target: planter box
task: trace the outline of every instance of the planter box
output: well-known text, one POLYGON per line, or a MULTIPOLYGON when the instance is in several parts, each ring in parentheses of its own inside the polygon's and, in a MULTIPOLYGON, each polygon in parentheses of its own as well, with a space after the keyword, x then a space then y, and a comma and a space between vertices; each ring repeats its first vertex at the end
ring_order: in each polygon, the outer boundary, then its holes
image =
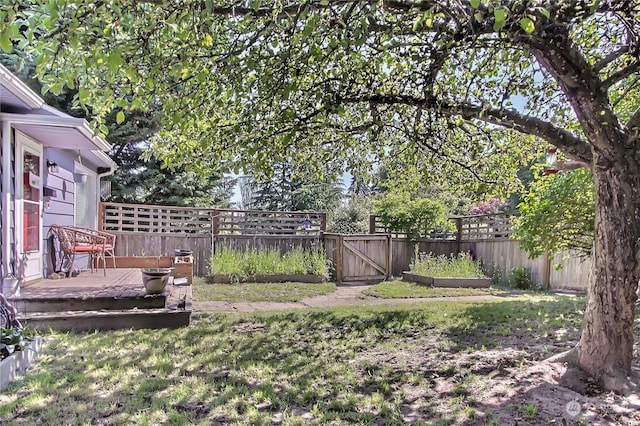
POLYGON ((186 279, 187 285, 191 285, 193 276, 193 256, 176 256, 173 260, 174 273, 173 273, 174 279, 179 279, 183 278, 186 279))
MULTIPOLYGON (((172 266, 173 257, 169 256, 116 256, 116 268, 164 268, 172 266)), ((111 259, 107 257, 107 266, 111 265, 111 259)))
POLYGON ((403 274, 403 281, 407 281, 414 282, 421 285, 426 285, 436 287, 463 288, 490 288, 492 280, 489 278, 456 278, 434 277, 428 277, 405 271, 403 274))
POLYGON ((28 367, 32 365, 41 352, 42 344, 42 340, 41 336, 36 336, 24 350, 16 352, 10 356, 0 361, 0 391, 4 391, 10 383, 16 380, 28 367))
POLYGON ((324 277, 319 275, 305 274, 280 274, 278 275, 254 275, 243 277, 239 277, 231 275, 215 275, 209 276, 207 281, 210 283, 226 284, 236 282, 269 283, 294 282, 313 283, 320 283, 325 281, 324 277))

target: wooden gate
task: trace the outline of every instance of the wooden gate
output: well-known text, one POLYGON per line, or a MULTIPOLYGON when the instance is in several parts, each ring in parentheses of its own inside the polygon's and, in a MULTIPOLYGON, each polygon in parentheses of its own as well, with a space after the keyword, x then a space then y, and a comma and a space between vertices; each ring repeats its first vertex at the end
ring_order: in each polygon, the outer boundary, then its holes
POLYGON ((391 234, 340 234, 324 233, 324 240, 326 253, 333 263, 336 282, 381 281, 391 276, 391 234))

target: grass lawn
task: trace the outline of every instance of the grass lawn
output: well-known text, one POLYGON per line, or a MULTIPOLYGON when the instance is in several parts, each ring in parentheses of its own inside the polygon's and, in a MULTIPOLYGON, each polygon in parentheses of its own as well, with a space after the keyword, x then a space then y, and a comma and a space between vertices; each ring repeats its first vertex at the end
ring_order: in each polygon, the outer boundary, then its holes
POLYGON ((176 330, 126 330, 90 333, 51 333, 45 336, 44 353, 29 374, 0 395, 0 423, 32 425, 94 424, 135 425, 158 424, 277 424, 292 425, 325 424, 547 424, 557 416, 531 396, 487 399, 486 395, 494 391, 496 380, 506 384, 505 393, 527 383, 513 378, 537 360, 569 347, 578 340, 584 302, 582 298, 555 296, 523 296, 499 302, 483 303, 439 302, 398 306, 358 307, 243 314, 198 314, 190 327, 176 330))
POLYGON ((237 301, 258 302, 297 302, 306 297, 327 294, 336 291, 336 285, 333 283, 298 283, 294 282, 286 283, 249 283, 227 284, 207 284, 203 278, 194 278, 193 283, 193 300, 197 302, 212 301, 226 301, 233 302, 237 301))
POLYGON ((506 291, 490 288, 452 288, 430 287, 400 280, 393 280, 379 283, 363 292, 365 295, 378 298, 415 298, 467 296, 472 296, 498 294, 502 294, 506 291))

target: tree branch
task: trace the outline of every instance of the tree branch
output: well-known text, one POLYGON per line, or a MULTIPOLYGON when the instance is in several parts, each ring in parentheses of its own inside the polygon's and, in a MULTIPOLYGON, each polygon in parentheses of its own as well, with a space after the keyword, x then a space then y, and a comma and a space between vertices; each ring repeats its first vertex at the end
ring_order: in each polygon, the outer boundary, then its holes
POLYGON ((375 103, 389 105, 405 105, 419 107, 425 110, 432 111, 447 116, 460 116, 467 120, 477 120, 522 132, 539 137, 560 148, 571 158, 588 163, 592 161, 591 147, 586 141, 566 130, 538 118, 526 115, 510 109, 490 108, 464 103, 459 104, 443 102, 434 98, 418 98, 408 95, 389 95, 375 94, 355 97, 344 97, 336 96, 337 102, 350 104, 359 103, 375 103))
POLYGON ((615 51, 610 53, 603 58, 598 61, 593 65, 594 71, 599 72, 607 65, 624 54, 629 51, 629 45, 626 45, 621 48, 615 51))
POLYGON ((626 128, 633 132, 636 136, 640 135, 640 108, 638 108, 628 121, 626 125, 626 128))
POLYGON ((639 71, 640 71, 640 61, 636 61, 628 66, 619 70, 611 75, 605 80, 604 80, 602 84, 605 89, 609 88, 613 85, 619 82, 625 78, 639 71))

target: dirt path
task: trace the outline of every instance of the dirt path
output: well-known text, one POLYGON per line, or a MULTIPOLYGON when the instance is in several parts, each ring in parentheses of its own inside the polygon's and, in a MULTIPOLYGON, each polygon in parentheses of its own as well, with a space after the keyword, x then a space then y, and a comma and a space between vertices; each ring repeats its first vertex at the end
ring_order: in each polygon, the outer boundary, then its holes
POLYGON ((389 299, 375 298, 362 293, 373 286, 369 285, 359 285, 357 286, 338 286, 334 293, 306 298, 299 302, 282 303, 278 302, 229 302, 221 301, 193 302, 192 307, 194 312, 220 311, 225 312, 245 312, 294 309, 315 308, 342 306, 357 306, 386 305, 404 303, 414 303, 440 301, 446 300, 451 301, 480 301, 501 299, 501 296, 486 295, 476 296, 417 298, 409 298, 389 299))

